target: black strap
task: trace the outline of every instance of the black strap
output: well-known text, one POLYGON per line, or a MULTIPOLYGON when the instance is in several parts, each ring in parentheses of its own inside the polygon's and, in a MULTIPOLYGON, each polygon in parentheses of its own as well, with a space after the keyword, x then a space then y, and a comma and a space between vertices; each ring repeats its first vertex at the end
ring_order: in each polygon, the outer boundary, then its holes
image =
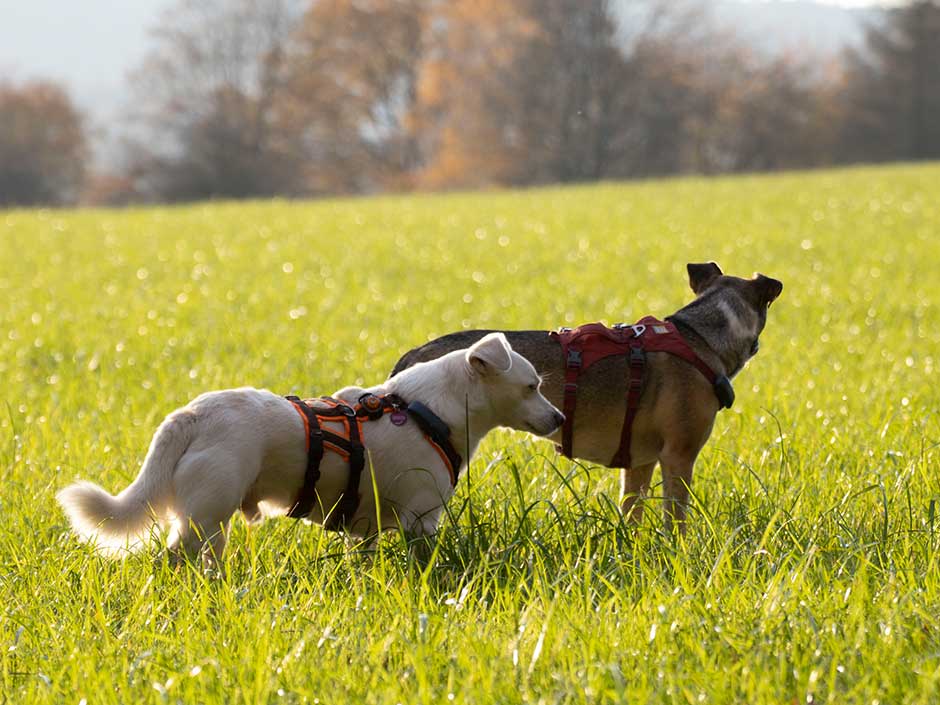
POLYGON ((328 430, 324 429, 323 434, 324 441, 334 446, 344 453, 351 454, 352 446, 348 439, 332 432, 328 430))
POLYGON ((349 469, 346 487, 323 526, 329 530, 337 530, 348 525, 358 508, 360 501, 359 489, 365 462, 364 448, 361 439, 359 426, 355 411, 350 407, 346 406, 349 418, 347 422, 349 431, 349 469))
POLYGON ((329 396, 324 396, 317 399, 332 405, 317 409, 317 415, 324 417, 351 417, 356 415, 356 412, 348 405, 329 396))
POLYGON ((294 518, 299 518, 307 516, 314 506, 316 499, 315 487, 320 477, 320 465, 323 455, 323 432, 319 425, 316 413, 303 401, 295 396, 285 397, 304 413, 308 421, 309 435, 309 447, 304 482, 298 494, 297 500, 286 516, 294 518))
POLYGON ((413 401, 407 405, 406 409, 427 437, 443 451, 452 467, 454 485, 456 483, 462 464, 462 458, 454 447, 450 438, 450 429, 445 422, 425 405, 418 401, 413 401))
POLYGON ((713 389, 717 397, 722 408, 731 408, 735 399, 735 393, 732 385, 729 379, 723 375, 719 375, 716 379, 713 385, 713 389))

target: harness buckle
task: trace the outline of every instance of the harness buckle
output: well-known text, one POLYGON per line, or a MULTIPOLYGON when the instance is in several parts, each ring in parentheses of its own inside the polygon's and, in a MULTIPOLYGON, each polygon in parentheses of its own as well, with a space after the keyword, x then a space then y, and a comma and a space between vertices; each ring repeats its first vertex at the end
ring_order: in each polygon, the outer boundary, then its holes
POLYGON ((633 331, 635 337, 638 338, 642 336, 645 332, 647 327, 645 324, 635 324, 630 327, 633 331))
POLYGON ((569 368, 580 368, 582 365, 582 353, 580 350, 568 349, 566 366, 569 368))
POLYGON ((631 350, 629 362, 629 371, 631 380, 643 377, 645 370, 646 361, 644 352, 641 350, 637 351, 631 350))
POLYGON ((638 346, 632 346, 630 350, 629 366, 630 370, 628 385, 631 392, 639 392, 642 386, 643 380, 643 375, 646 363, 646 357, 645 350, 638 346))
POLYGON ((363 415, 372 420, 376 420, 380 418, 384 415, 384 409, 385 403, 382 398, 372 393, 367 392, 359 397, 358 402, 359 410, 356 415, 363 415))
POLYGON ((367 392, 361 396, 358 401, 361 406, 368 412, 372 413, 378 411, 382 408, 382 401, 379 397, 372 393, 367 392))

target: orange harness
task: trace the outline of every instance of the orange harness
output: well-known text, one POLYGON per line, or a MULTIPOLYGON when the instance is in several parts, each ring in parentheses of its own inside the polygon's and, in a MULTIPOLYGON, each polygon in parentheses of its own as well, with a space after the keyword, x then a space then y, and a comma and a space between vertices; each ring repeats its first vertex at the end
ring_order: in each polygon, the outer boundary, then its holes
POLYGON ((426 406, 418 401, 407 403, 394 394, 380 396, 368 393, 360 397, 355 407, 327 396, 304 401, 295 396, 286 396, 301 417, 304 425, 308 459, 304 482, 287 516, 301 519, 310 513, 317 501, 316 485, 320 477, 320 466, 325 450, 335 452, 349 463, 349 472, 347 485, 337 504, 336 510, 329 513, 324 522, 324 528, 337 530, 348 524, 358 508, 361 497, 359 490, 362 472, 365 465, 365 450, 362 440, 362 424, 367 421, 375 421, 391 413, 391 422, 398 427, 412 418, 423 432, 427 441, 436 449, 449 472, 452 486, 456 484, 462 461, 450 439, 450 428, 426 406), (344 433, 338 433, 322 427, 323 422, 342 423, 344 433))

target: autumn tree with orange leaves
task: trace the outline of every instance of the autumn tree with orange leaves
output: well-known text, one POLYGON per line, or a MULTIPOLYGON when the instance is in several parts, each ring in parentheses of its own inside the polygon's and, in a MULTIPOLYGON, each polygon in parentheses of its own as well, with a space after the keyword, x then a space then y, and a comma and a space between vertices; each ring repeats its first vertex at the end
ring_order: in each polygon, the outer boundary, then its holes
POLYGON ((298 137, 307 156, 303 177, 310 193, 363 192, 412 187, 410 176, 419 161, 412 119, 420 59, 424 48, 424 35, 432 3, 427 0, 320 0, 310 5, 293 37, 289 56, 288 89, 279 106, 283 120, 298 137))
POLYGON ((696 104, 686 37, 699 36, 700 9, 696 3, 639 0, 631 4, 629 14, 617 16, 610 0, 522 0, 510 4, 486 0, 456 0, 439 7, 431 27, 421 71, 413 124, 426 161, 417 178, 418 185, 430 188, 569 182, 676 172, 683 170, 682 149, 685 126, 696 104))

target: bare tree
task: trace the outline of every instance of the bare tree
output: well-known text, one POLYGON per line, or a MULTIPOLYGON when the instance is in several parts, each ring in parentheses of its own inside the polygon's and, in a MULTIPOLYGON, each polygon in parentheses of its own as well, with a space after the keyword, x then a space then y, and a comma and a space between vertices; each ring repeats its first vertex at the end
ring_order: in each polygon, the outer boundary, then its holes
POLYGON ((700 173, 716 173, 734 171, 756 171, 815 166, 832 162, 842 112, 837 97, 841 75, 832 60, 806 55, 786 54, 775 57, 760 56, 731 40, 708 52, 708 60, 693 78, 694 106, 687 119, 682 140, 684 170, 700 173))
POLYGON ((409 175, 417 160, 416 146, 406 126, 413 106, 419 61, 423 47, 423 30, 431 4, 430 0, 319 0, 310 4, 291 47, 288 98, 285 102, 285 115, 301 138, 307 161, 304 180, 312 192, 364 192, 410 186, 409 175))
POLYGON ((66 204, 76 201, 84 178, 89 152, 81 114, 61 87, 51 82, 38 81, 20 84, 0 83, 0 205, 66 204))
POLYGON ((934 159, 940 157, 940 5, 934 0, 917 0, 887 11, 885 23, 869 27, 864 48, 850 52, 847 57, 846 114, 841 155, 845 160, 934 159))
POLYGON ((299 164, 296 150, 279 122, 278 103, 286 84, 287 43, 299 17, 299 3, 295 0, 182 0, 165 14, 153 33, 154 45, 144 62, 131 76, 134 103, 132 121, 138 128, 127 136, 129 169, 137 181, 139 190, 161 200, 187 200, 210 197, 238 197, 296 193, 299 164))
POLYGON ((579 181, 600 178, 607 175, 616 157, 611 148, 622 124, 624 103, 618 100, 629 78, 629 68, 618 39, 617 24, 607 0, 541 0, 531 4, 532 15, 541 25, 519 60, 520 73, 518 89, 522 104, 520 114, 520 133, 524 136, 526 150, 532 157, 520 178, 526 182, 579 181), (550 80, 535 80, 541 71, 550 80))

